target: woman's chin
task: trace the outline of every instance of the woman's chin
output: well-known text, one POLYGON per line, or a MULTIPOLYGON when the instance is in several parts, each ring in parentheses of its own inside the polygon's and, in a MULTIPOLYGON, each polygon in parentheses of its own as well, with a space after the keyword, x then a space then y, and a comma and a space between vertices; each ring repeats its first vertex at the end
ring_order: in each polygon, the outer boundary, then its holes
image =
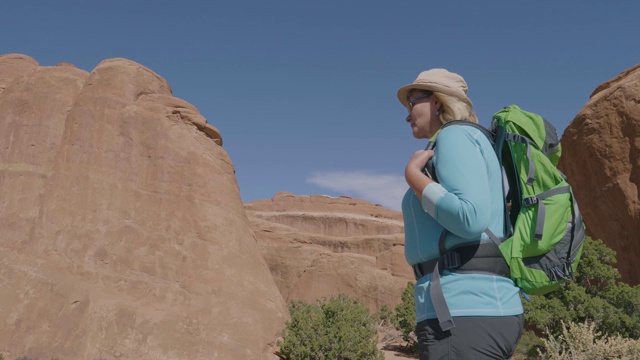
POLYGON ((413 128, 413 132, 412 133, 413 137, 417 139, 421 139, 430 138, 430 136, 429 136, 422 131, 418 131, 420 130, 417 128, 413 128))

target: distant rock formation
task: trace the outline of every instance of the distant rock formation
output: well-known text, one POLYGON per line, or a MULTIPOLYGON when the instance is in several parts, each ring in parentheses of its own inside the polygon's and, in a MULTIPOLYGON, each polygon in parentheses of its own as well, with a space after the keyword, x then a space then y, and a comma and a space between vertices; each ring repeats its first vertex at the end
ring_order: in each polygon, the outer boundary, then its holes
POLYGON ((122 59, 104 60, 90 74, 67 64, 42 68, 36 60, 20 54, 0 55, 0 301, 0 351, 8 360, 24 354, 30 358, 75 360, 146 359, 274 359, 271 348, 288 315, 285 303, 258 248, 241 201, 231 161, 223 149, 220 135, 191 104, 173 97, 168 82, 138 63, 122 59))
POLYGON ((345 293, 357 299, 372 311, 379 311, 383 303, 393 307, 402 301, 400 296, 409 281, 414 281, 413 272, 404 259, 404 239, 402 214, 362 200, 345 197, 311 196, 298 196, 288 193, 278 193, 271 199, 254 201, 244 204, 260 247, 283 297, 287 300, 302 300, 312 303, 324 297, 345 293))
POLYGON ((622 281, 634 285, 640 283, 640 193, 640 64, 597 87, 589 101, 565 130, 561 140, 563 153, 559 166, 568 177, 572 185, 586 224, 588 234, 597 239, 601 239, 617 253, 618 268, 622 276, 622 281))

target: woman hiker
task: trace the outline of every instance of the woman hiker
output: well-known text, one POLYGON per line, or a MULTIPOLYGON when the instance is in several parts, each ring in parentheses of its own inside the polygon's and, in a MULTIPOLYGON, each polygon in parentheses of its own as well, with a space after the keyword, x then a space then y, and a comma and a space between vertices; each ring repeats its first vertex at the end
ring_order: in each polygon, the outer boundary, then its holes
POLYGON ((510 278, 495 273, 461 271, 459 266, 472 263, 469 259, 489 248, 491 242, 488 233, 504 237, 502 170, 489 139, 477 127, 460 125, 442 126, 452 121, 461 120, 478 123, 471 100, 467 96, 467 84, 461 76, 443 69, 432 69, 420 73, 414 82, 400 88, 397 94, 399 101, 410 111, 406 121, 411 127, 413 138, 430 139, 436 143, 434 150, 422 150, 414 153, 405 168, 405 179, 410 188, 402 200, 402 207, 405 229, 405 257, 416 273, 415 300, 417 324, 416 329, 421 359, 508 359, 513 355, 523 329, 523 309, 518 289, 510 278), (432 158, 437 181, 422 173, 426 163, 432 158))

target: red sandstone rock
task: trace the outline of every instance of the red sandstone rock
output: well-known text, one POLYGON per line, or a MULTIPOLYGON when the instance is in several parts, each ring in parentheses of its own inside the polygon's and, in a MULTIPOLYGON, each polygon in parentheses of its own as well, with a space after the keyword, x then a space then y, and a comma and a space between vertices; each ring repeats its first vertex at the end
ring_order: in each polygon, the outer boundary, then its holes
POLYGON ((618 266, 623 281, 632 285, 640 283, 640 265, 637 260, 640 256, 640 202, 639 198, 640 184, 640 64, 598 87, 576 117, 566 129, 562 137, 563 154, 559 166, 572 184, 587 226, 587 233, 595 239, 601 239, 617 252, 618 266))
POLYGON ((39 68, 39 64, 34 58, 19 54, 8 54, 0 56, 0 94, 4 90, 9 82, 15 79, 18 79, 29 72, 34 71, 39 68))
POLYGON ((324 297, 345 293, 354 297, 373 311, 379 311, 383 304, 393 307, 402 301, 400 296, 409 281, 413 281, 413 274, 404 257, 404 233, 401 213, 372 204, 366 201, 344 197, 337 198, 325 196, 297 196, 287 193, 279 193, 271 199, 254 201, 244 205, 264 256, 285 300, 302 300, 312 303, 324 297))
POLYGON ((288 315, 286 305, 260 253, 241 202, 231 161, 221 146, 220 134, 188 103, 172 97, 168 82, 140 64, 123 59, 104 60, 90 73, 71 66, 40 67, 36 61, 23 55, 0 55, 0 249, 0 350, 7 359, 23 355, 35 358, 98 359, 273 359, 271 348, 288 315))

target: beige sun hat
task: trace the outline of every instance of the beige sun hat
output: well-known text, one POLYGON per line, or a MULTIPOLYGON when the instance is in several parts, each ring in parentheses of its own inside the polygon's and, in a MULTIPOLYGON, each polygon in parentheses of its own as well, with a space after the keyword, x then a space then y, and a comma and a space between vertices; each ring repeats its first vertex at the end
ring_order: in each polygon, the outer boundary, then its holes
POLYGON ((466 95, 468 87, 464 79, 460 75, 441 68, 436 68, 421 72, 413 83, 403 86, 398 90, 397 95, 400 102, 406 107, 408 107, 407 94, 413 89, 421 89, 453 96, 466 103, 472 106, 472 102, 466 95))

